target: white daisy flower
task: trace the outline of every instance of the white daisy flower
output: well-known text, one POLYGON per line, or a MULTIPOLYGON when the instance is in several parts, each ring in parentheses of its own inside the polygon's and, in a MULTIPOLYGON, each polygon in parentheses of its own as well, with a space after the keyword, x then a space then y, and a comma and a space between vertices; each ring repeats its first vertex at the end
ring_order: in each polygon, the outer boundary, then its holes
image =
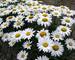
POLYGON ((14 21, 15 19, 15 17, 13 16, 8 16, 6 19, 6 21, 10 22, 8 21, 14 21))
POLYGON ((38 5, 38 1, 28 0, 26 2, 26 4, 29 6, 34 6, 38 5))
POLYGON ((16 15, 15 21, 22 21, 24 17, 23 15, 18 15, 17 17, 16 15))
POLYGON ((13 47, 16 43, 16 41, 11 41, 8 43, 10 47, 13 47))
POLYGON ((66 26, 72 26, 72 25, 75 21, 70 17, 62 17, 64 18, 60 20, 62 20, 61 24, 66 24, 66 26))
POLYGON ((9 33, 5 33, 4 35, 3 33, 2 40, 4 42, 5 42, 9 40, 10 36, 10 34, 9 33))
POLYGON ((9 22, 3 22, 1 25, 2 28, 7 28, 9 26, 9 22))
POLYGON ((15 31, 17 32, 12 32, 11 38, 12 36, 11 41, 12 39, 16 41, 16 42, 21 41, 23 33, 22 35, 22 31, 15 31))
POLYGON ((28 53, 25 51, 21 50, 17 55, 17 59, 20 60, 27 60, 28 53))
POLYGON ((55 31, 51 33, 52 35, 51 36, 53 40, 58 40, 56 41, 63 40, 63 36, 59 33, 61 32, 55 31))
POLYGON ((46 26, 44 27, 49 26, 50 26, 52 21, 50 20, 53 18, 47 17, 41 17, 37 20, 37 24, 42 26, 46 26))
POLYGON ((0 8, 0 16, 4 16, 5 15, 4 12, 6 9, 7 8, 0 8))
POLYGON ((47 12, 49 10, 48 5, 40 5, 39 11, 43 12, 47 12))
POLYGON ((24 47, 22 48, 31 49, 31 43, 33 42, 27 41, 25 42, 24 42, 22 46, 24 47))
POLYGON ((48 60, 50 59, 46 56, 41 56, 37 57, 38 58, 34 60, 48 60))
POLYGON ((43 38, 45 39, 39 39, 38 44, 37 42, 37 46, 39 50, 40 52, 41 50, 45 52, 49 52, 50 48, 50 44, 52 43, 52 40, 48 38, 43 38))
POLYGON ((63 36, 68 35, 66 36, 70 35, 71 31, 71 29, 69 27, 60 25, 61 26, 57 27, 57 29, 63 36))
POLYGON ((8 3, 0 1, 0 5, 1 7, 9 5, 8 4, 8 3))
POLYGON ((0 24, 4 21, 2 20, 4 19, 0 18, 0 24))
POLYGON ((36 21, 38 17, 37 15, 28 15, 25 20, 31 23, 34 21, 36 21))
POLYGON ((42 17, 47 17, 51 18, 51 14, 49 14, 45 12, 41 13, 40 13, 37 15, 41 18, 42 17))
POLYGON ((18 21, 14 22, 14 23, 13 27, 19 29, 17 28, 22 28, 20 27, 24 25, 24 22, 22 21, 18 21))
POLYGON ((51 13, 53 16, 60 17, 61 16, 61 12, 56 10, 55 10, 51 13))
POLYGON ((14 3, 18 1, 19 0, 6 0, 6 2, 14 3))
POLYGON ((19 12, 18 10, 18 14, 23 15, 28 15, 28 12, 26 6, 24 6, 20 5, 18 8, 19 12))
POLYGON ((60 45, 62 44, 56 41, 54 41, 51 45, 50 43, 50 48, 51 56, 56 56, 54 57, 62 55, 64 50, 63 45, 60 45))
POLYGON ((4 36, 3 35, 3 31, 0 31, 0 37, 4 36))
POLYGON ((63 15, 67 10, 68 12, 69 8, 65 6, 61 5, 63 6, 60 6, 59 8, 62 12, 63 15))
POLYGON ((41 29, 43 30, 38 31, 38 33, 36 35, 37 38, 43 38, 51 36, 50 35, 49 31, 47 30, 41 29))
POLYGON ((71 10, 68 10, 63 13, 68 16, 72 16, 75 15, 75 11, 71 10))
POLYGON ((34 32, 36 32, 32 30, 34 29, 29 28, 25 29, 22 33, 23 33, 23 38, 25 39, 28 38, 26 39, 31 39, 32 36, 34 36, 34 32))
POLYGON ((69 39, 65 39, 67 40, 65 41, 68 49, 70 50, 75 49, 75 40, 74 40, 70 38, 67 38, 69 39))
POLYGON ((7 9, 4 11, 3 10, 3 15, 6 15, 10 13, 12 11, 7 9))
POLYGON ((62 10, 66 9, 64 10, 68 10, 70 9, 66 6, 61 5, 60 7, 62 10))
POLYGON ((37 6, 31 6, 33 7, 29 8, 29 12, 31 10, 35 13, 36 13, 40 12, 38 11, 39 9, 39 5, 35 5, 37 6))
POLYGON ((50 5, 49 7, 49 11, 54 11, 56 8, 56 6, 50 5))
POLYGON ((12 11, 12 13, 17 13, 19 11, 16 6, 11 9, 12 11))

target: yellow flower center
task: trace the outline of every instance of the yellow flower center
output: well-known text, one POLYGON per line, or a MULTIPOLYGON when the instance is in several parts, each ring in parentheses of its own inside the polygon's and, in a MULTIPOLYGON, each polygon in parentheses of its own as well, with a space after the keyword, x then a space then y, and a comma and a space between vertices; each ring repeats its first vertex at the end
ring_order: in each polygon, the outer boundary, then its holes
POLYGON ((31 46, 29 43, 27 45, 28 47, 31 46))
POLYGON ((45 17, 49 16, 45 13, 43 13, 43 16, 45 17))
POLYGON ((43 47, 48 47, 48 43, 46 42, 44 42, 43 45, 43 47))
POLYGON ((21 58, 24 58, 26 56, 23 54, 22 53, 21 58))
POLYGON ((43 10, 46 10, 46 7, 42 7, 43 10))
POLYGON ((16 11, 16 9, 13 9, 13 11, 16 11))
POLYGON ((57 11, 56 13, 55 11, 55 15, 58 15, 57 11))
POLYGON ((4 26, 7 26, 7 24, 4 24, 4 26))
POLYGON ((24 10, 19 11, 22 12, 24 12, 24 10))
POLYGON ((60 29, 62 30, 60 31, 66 32, 67 31, 66 27, 64 27, 60 29))
POLYGON ((43 18, 42 20, 43 22, 47 22, 49 20, 47 18, 43 18))
POLYGON ((30 3, 26 4, 29 6, 32 6, 32 4, 30 3))
POLYGON ((40 36, 42 37, 46 36, 46 32, 42 31, 41 33, 40 31, 40 36))
POLYGON ((71 42, 67 43, 70 45, 68 46, 72 46, 72 43, 71 42))
POLYGON ((32 32, 26 32, 26 34, 28 37, 31 33, 32 32))
POLYGON ((68 17, 65 21, 68 23, 70 23, 70 21, 68 17))
POLYGON ((63 6, 61 6, 61 8, 66 8, 63 6))
POLYGON ((52 46, 53 50, 57 51, 58 49, 59 51, 59 46, 58 45, 54 45, 52 46))
POLYGON ((57 38, 61 37, 59 35, 55 35, 56 39, 57 38))
POLYGON ((10 19, 11 19, 14 17, 12 16, 7 17, 10 19))
POLYGON ((34 17, 31 15, 30 14, 29 19, 32 19, 34 17))
POLYGON ((17 25, 20 25, 21 23, 22 22, 17 22, 17 25))
POLYGON ((22 34, 18 33, 14 36, 17 38, 21 36, 21 35, 22 34))

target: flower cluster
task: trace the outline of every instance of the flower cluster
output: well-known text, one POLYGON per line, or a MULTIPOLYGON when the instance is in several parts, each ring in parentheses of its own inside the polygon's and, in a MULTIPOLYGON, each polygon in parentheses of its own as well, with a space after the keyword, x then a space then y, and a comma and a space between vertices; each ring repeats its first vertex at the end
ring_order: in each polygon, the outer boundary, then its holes
MULTIPOLYGON (((47 56, 47 54, 48 52, 50 56, 59 57, 63 55, 65 50, 65 49, 70 50, 71 50, 75 49, 75 42, 73 38, 72 39, 71 35, 73 32, 71 26, 72 28, 72 26, 75 22, 75 12, 74 10, 70 10, 68 7, 64 6, 59 6, 59 7, 57 6, 41 4, 37 1, 29 0, 3 0, 5 1, 1 1, 0 6, 0 37, 3 42, 8 42, 8 43, 10 47, 14 47, 16 44, 21 43, 24 50, 21 50, 17 55, 17 59, 20 60, 24 60, 28 59, 27 57, 29 56, 28 51, 29 50, 31 52, 35 50, 37 50, 36 54, 38 57, 32 60, 47 60, 52 59, 47 56), (42 56, 40 55, 42 52, 42 56), (41 56, 38 56, 39 55, 41 56)), ((35 52, 31 53, 34 54, 34 53, 35 52)), ((19 46, 20 48, 20 45, 19 46)))

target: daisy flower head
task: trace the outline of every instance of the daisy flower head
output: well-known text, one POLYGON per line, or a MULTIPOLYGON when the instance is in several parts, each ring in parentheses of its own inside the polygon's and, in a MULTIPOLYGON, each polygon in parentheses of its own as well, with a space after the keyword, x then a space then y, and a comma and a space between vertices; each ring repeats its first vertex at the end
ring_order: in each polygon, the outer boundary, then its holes
POLYGON ((32 6, 31 9, 32 10, 36 13, 40 12, 38 11, 39 9, 39 5, 35 5, 37 6, 32 6))
POLYGON ((13 14, 17 13, 19 10, 18 11, 17 6, 13 6, 11 9, 13 14))
POLYGON ((57 6, 51 5, 49 7, 49 11, 54 11, 56 7, 57 6))
POLYGON ((60 20, 62 20, 61 23, 62 24, 66 24, 66 26, 72 26, 72 25, 75 21, 70 17, 62 17, 64 18, 60 20))
POLYGON ((12 12, 10 11, 12 10, 5 9, 7 10, 3 11, 3 16, 6 15, 7 15, 12 12))
POLYGON ((70 9, 66 6, 61 5, 61 7, 60 5, 61 10, 65 10, 63 9, 68 10, 70 9))
POLYGON ((0 6, 3 7, 8 5, 9 4, 3 1, 0 1, 0 6))
POLYGON ((68 40, 67 38, 65 42, 68 49, 69 50, 75 49, 75 40, 74 40, 70 38, 68 38, 68 40))
POLYGON ((3 22, 1 25, 1 26, 3 29, 8 27, 10 23, 8 22, 3 22))
POLYGON ((40 18, 43 17, 47 17, 51 18, 52 17, 51 14, 44 12, 43 13, 39 13, 38 15, 40 18))
POLYGON ((17 17, 16 15, 15 21, 22 21, 24 17, 23 15, 18 15, 17 17))
POLYGON ((69 8, 65 6, 61 5, 59 8, 62 12, 63 15, 65 12, 69 10, 69 8))
POLYGON ((45 17, 41 17, 37 20, 37 24, 43 26, 45 26, 46 27, 51 25, 52 21, 51 19, 53 18, 45 17))
POLYGON ((2 41, 4 42, 9 41, 10 37, 10 34, 8 33, 4 33, 2 37, 2 41))
POLYGON ((3 31, 0 31, 0 39, 3 35, 3 31))
POLYGON ((16 43, 16 41, 9 41, 9 43, 8 43, 10 47, 13 47, 16 43))
POLYGON ((51 34, 52 39, 58 41, 63 40, 63 37, 59 31, 53 31, 51 34))
POLYGON ((61 43, 57 41, 54 41, 51 45, 50 43, 50 48, 51 56, 56 56, 54 57, 58 56, 61 56, 63 54, 64 50, 63 45, 61 45, 61 43))
POLYGON ((39 31, 38 32, 36 35, 37 38, 43 38, 51 36, 50 35, 49 31, 44 29, 43 29, 39 31))
POLYGON ((21 50, 17 55, 17 59, 20 60, 26 60, 28 55, 29 54, 25 51, 21 50))
POLYGON ((37 14, 33 15, 29 14, 26 18, 25 20, 28 22, 32 23, 33 22, 37 20, 38 18, 37 14))
POLYGON ((50 45, 52 42, 52 40, 48 38, 43 38, 45 39, 40 39, 37 44, 37 46, 39 50, 39 51, 48 52, 50 51, 50 45))
POLYGON ((5 8, 0 8, 0 14, 1 12, 0 16, 4 16, 4 13, 3 12, 7 9, 5 8))
POLYGON ((16 42, 21 41, 22 37, 22 31, 15 31, 17 32, 12 32, 12 35, 11 36, 12 38, 11 41, 12 39, 16 41, 16 42))
POLYGON ((22 46, 24 47, 22 48, 31 49, 31 43, 33 42, 27 41, 25 42, 24 42, 22 46))
POLYGON ((61 25, 57 27, 57 29, 64 37, 65 35, 69 36, 71 32, 71 29, 70 28, 66 26, 61 25))
POLYGON ((24 22, 22 21, 18 21, 14 22, 14 23, 13 27, 19 29, 17 28, 22 28, 20 27, 24 25, 24 22))
POLYGON ((6 2, 13 3, 17 2, 19 0, 6 0, 6 2))
POLYGON ((75 11, 73 10, 68 10, 64 12, 64 14, 70 17, 71 16, 75 15, 75 11))
POLYGON ((28 0, 26 2, 26 4, 29 6, 34 6, 38 5, 38 1, 28 0))
POLYGON ((24 6, 20 5, 18 8, 19 12, 18 10, 18 14, 23 15, 28 15, 28 10, 27 12, 26 6, 24 6))
POLYGON ((27 40, 31 39, 34 35, 34 32, 36 32, 32 30, 34 29, 28 28, 26 29, 22 32, 24 40, 25 39, 29 39, 27 40))
POLYGON ((34 60, 48 60, 50 59, 46 56, 41 56, 37 57, 38 58, 34 60))
POLYGON ((15 19, 15 17, 13 16, 8 16, 6 19, 6 21, 10 22, 8 21, 14 21, 15 19))
POLYGON ((47 12, 49 9, 47 5, 40 5, 39 11, 43 12, 47 12))
POLYGON ((51 14, 54 16, 59 17, 61 16, 61 12, 56 10, 54 10, 54 12, 53 10, 51 14))
POLYGON ((2 20, 4 19, 0 18, 0 24, 4 21, 2 20))

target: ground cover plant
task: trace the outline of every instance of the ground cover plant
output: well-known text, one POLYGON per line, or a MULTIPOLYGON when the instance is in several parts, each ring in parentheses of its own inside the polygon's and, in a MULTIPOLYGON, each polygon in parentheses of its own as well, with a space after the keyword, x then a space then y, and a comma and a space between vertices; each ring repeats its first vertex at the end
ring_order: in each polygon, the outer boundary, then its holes
POLYGON ((73 30, 72 27, 74 23, 75 25, 75 12, 74 10, 70 10, 68 7, 64 6, 58 6, 48 5, 42 4, 37 1, 31 0, 13 0, 15 1, 9 0, 5 0, 0 3, 0 40, 2 40, 5 44, 7 41, 10 47, 14 47, 16 46, 21 50, 17 53, 16 58, 18 60, 65 60, 65 57, 68 57, 75 48, 75 41, 72 37, 73 30))

